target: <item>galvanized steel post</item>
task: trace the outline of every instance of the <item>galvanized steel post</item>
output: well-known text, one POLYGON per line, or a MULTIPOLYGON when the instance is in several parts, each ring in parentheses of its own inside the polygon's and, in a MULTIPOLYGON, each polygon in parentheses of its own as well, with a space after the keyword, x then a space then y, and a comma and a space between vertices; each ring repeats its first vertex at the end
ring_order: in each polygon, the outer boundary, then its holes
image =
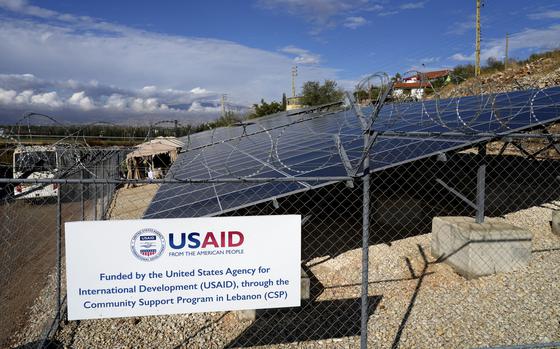
MULTIPOLYGON (((105 210, 105 185, 103 182, 101 185, 101 206, 100 219, 103 220, 104 220, 105 210)), ((101 171, 101 177, 104 179, 106 179, 105 172, 105 161, 104 159, 101 163, 102 168, 101 171)))
MULTIPOLYGON (((84 184, 79 184, 80 198, 81 206, 80 204, 81 212, 81 219, 82 221, 85 220, 85 216, 84 197, 84 188, 85 188, 84 184)), ((80 169, 80 180, 83 181, 83 169, 80 169)))
POLYGON ((98 202, 97 193, 97 183, 93 184, 93 192, 94 190, 92 203, 93 209, 93 220, 96 220, 97 218, 97 200, 98 202))
POLYGON ((477 187, 476 196, 476 219, 475 219, 477 223, 484 223, 485 205, 485 188, 486 166, 486 144, 482 144, 478 146, 478 156, 479 166, 477 170, 477 187))
POLYGON ((61 308, 61 274, 62 244, 62 227, 61 229, 62 221, 62 215, 61 192, 64 185, 59 185, 57 193, 57 198, 56 235, 56 239, 57 247, 56 245, 57 257, 57 269, 56 278, 57 276, 56 287, 57 307, 56 314, 56 323, 60 322, 61 308))
MULTIPOLYGON (((369 223, 370 189, 370 179, 369 158, 369 154, 366 155, 363 162, 364 174, 362 178, 363 182, 363 220, 362 243, 362 270, 361 305, 361 324, 360 349, 367 349, 367 335, 368 313, 368 288, 369 282, 368 278, 369 270, 369 223)), ((364 132, 364 151, 367 151, 369 140, 369 132, 364 132)))
POLYGON ((476 208, 477 206, 476 213, 476 223, 484 223, 485 207, 485 184, 486 168, 486 164, 481 164, 477 171, 477 193, 476 208))

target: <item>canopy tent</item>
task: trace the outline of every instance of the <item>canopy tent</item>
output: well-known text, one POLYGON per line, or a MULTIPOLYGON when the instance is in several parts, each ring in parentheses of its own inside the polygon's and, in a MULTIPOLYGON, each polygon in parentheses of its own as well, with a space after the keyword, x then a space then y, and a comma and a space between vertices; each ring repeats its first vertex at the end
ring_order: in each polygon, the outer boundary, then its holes
POLYGON ((136 146, 135 149, 126 156, 127 173, 127 179, 142 179, 147 177, 156 178, 163 178, 167 169, 177 158, 179 152, 184 145, 183 142, 174 137, 158 137, 154 139, 136 146))

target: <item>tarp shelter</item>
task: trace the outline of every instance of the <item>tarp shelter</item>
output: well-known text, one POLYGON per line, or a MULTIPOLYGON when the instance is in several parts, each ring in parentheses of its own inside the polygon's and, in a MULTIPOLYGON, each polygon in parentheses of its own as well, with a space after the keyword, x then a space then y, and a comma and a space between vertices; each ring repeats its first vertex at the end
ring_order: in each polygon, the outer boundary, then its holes
POLYGON ((139 145, 130 153, 126 155, 127 175, 127 179, 142 179, 148 177, 148 173, 151 173, 153 178, 163 178, 167 169, 177 158, 179 152, 184 145, 183 142, 174 137, 159 137, 139 145))

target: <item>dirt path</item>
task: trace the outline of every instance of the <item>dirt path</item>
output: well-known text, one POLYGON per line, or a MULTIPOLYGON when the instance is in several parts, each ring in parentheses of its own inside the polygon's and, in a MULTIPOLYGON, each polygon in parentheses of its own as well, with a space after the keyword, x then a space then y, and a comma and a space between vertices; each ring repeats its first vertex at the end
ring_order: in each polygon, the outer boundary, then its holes
MULTIPOLYGON (((2 259, 0 266, 0 273, 3 282, 0 291, 0 320, 0 347, 7 347, 9 338, 26 322, 27 312, 48 280, 48 275, 54 268, 56 264, 56 218, 57 206, 56 201, 33 203, 19 201, 0 204, 0 255, 2 259)), ((79 202, 64 202, 62 206, 62 222, 81 219, 81 207, 79 202)), ((85 202, 86 213, 90 207, 90 203, 85 202)), ((55 309, 45 309, 45 311, 51 312, 55 309)))

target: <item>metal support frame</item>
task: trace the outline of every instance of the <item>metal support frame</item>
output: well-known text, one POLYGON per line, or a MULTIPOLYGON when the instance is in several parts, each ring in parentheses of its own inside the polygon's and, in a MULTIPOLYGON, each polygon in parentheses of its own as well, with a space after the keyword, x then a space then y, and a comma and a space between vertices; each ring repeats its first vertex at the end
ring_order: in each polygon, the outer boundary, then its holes
MULTIPOLYGON (((362 120, 362 130, 364 134, 364 150, 360 161, 356 164, 353 175, 357 176, 360 168, 363 167, 365 177, 366 169, 369 173, 369 153, 375 142, 380 134, 380 132, 371 129, 380 112, 389 94, 392 90, 394 85, 391 81, 375 106, 371 114, 369 123, 363 119, 363 114, 357 114, 361 122, 362 120), (366 159, 368 160, 366 166, 366 159)), ((354 109, 355 110, 359 110, 359 106, 350 98, 349 99, 354 109)))
MULTIPOLYGON (((558 143, 558 139, 556 138, 550 137, 551 133, 545 128, 543 131, 544 134, 548 136, 547 139, 549 142, 549 146, 550 146, 554 147, 555 151, 560 155, 560 147, 558 143)), ((536 156, 538 153, 533 154, 536 156)), ((547 149, 549 148, 548 146, 547 149)))
POLYGON ((467 204, 471 207, 475 209, 477 209, 478 208, 476 204, 470 200, 468 198, 458 191, 444 182, 444 181, 440 179, 436 179, 436 182, 443 186, 443 187, 456 196, 467 204))
POLYGON ((301 177, 266 177, 244 178, 192 178, 183 180, 179 179, 143 180, 121 179, 86 178, 83 180, 77 179, 55 178, 0 178, 0 183, 18 183, 41 184, 98 184, 167 184, 181 184, 204 183, 264 183, 287 182, 328 182, 351 181, 356 177, 348 176, 321 176, 309 177, 303 176, 301 177))
POLYGON ((347 93, 348 99, 362 126, 364 145, 363 153, 361 158, 352 171, 353 177, 357 177, 360 168, 364 168, 362 177, 363 185, 363 220, 362 243, 362 263, 361 306, 360 348, 365 349, 367 345, 368 301, 368 287, 369 283, 368 279, 369 269, 369 240, 370 198, 370 181, 369 152, 376 140, 379 133, 371 129, 381 110, 385 102, 387 97, 393 88, 393 82, 389 82, 386 89, 375 106, 368 121, 351 94, 347 93))
POLYGON ((484 148, 479 148, 480 162, 477 171, 476 202, 473 202, 460 192, 449 185, 442 180, 436 177, 436 182, 441 185, 450 192, 471 207, 476 210, 475 219, 476 223, 484 223, 485 206, 486 168, 486 164, 484 158, 485 154, 485 145, 482 145, 484 148))
POLYGON ((529 158, 536 161, 537 160, 535 156, 534 155, 530 153, 526 150, 517 142, 514 141, 510 143, 517 148, 520 152, 529 158))
MULTIPOLYGON (((370 180, 369 157, 367 155, 363 161, 364 167, 364 176, 362 177, 363 185, 363 218, 362 245, 362 268, 361 299, 361 315, 360 338, 360 349, 367 349, 367 339, 368 331, 367 327, 368 321, 368 310, 369 306, 368 301, 369 271, 369 243, 370 195, 370 180)), ((364 133, 364 149, 367 149, 369 142, 369 133, 364 133)))
POLYGON ((363 131, 364 130, 366 129, 368 125, 365 119, 365 117, 360 107, 356 102, 353 95, 348 92, 346 92, 347 98, 349 100, 350 104, 362 126, 363 131))
POLYGON ((348 175, 352 175, 353 169, 351 163, 347 154, 340 138, 339 135, 334 135, 333 137, 337 148, 338 154, 340 157, 342 163, 348 175))
POLYGON ((379 131, 379 135, 385 137, 401 137, 424 138, 440 137, 443 138, 472 137, 498 139, 505 138, 514 139, 560 139, 560 134, 554 134, 548 133, 544 134, 528 133, 489 132, 458 132, 452 131, 440 132, 418 131, 395 131, 387 130, 385 131, 379 131))
MULTIPOLYGON (((334 135, 334 140, 337 147, 338 153, 341 159, 343 165, 348 175, 352 177, 354 170, 348 156, 339 136, 340 135, 334 135)), ((352 180, 348 180, 347 182, 346 180, 346 187, 350 188, 354 188, 354 183, 352 180)))

